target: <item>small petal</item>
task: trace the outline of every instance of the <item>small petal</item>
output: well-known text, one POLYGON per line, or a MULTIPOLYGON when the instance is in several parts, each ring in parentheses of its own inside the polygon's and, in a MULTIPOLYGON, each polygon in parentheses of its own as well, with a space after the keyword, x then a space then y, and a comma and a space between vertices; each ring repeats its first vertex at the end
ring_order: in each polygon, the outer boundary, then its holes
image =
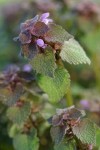
POLYGON ((44 19, 48 18, 50 14, 49 13, 48 11, 47 13, 43 13, 40 18, 41 21, 44 19))
POLYGON ((42 39, 38 39, 36 42, 38 46, 43 47, 44 45, 44 41, 42 39))
POLYGON ((42 22, 44 22, 47 26, 48 22, 48 19, 43 19, 42 22))
POLYGON ((91 143, 89 146, 89 150, 93 150, 93 145, 91 143))
POLYGON ((27 64, 25 66, 24 64, 23 71, 28 72, 30 72, 32 69, 31 65, 27 64))
POLYGON ((47 25, 49 23, 54 21, 51 19, 43 19, 42 22, 43 22, 47 25))
POLYGON ((45 45, 41 48, 45 49, 47 46, 47 44, 43 44, 45 45))
POLYGON ((89 101, 87 100, 81 100, 80 103, 85 109, 88 109, 89 107, 89 101))

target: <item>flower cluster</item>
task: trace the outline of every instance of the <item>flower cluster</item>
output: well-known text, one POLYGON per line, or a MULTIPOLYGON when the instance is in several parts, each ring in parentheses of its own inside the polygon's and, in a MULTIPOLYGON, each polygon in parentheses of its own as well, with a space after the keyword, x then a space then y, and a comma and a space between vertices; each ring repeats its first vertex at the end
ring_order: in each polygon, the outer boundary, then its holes
POLYGON ((67 126, 69 124, 72 126, 76 124, 80 119, 82 117, 86 114, 85 113, 84 111, 81 111, 77 109, 73 106, 71 106, 71 107, 63 109, 57 109, 56 112, 57 114, 51 118, 53 120, 51 121, 53 126, 66 125, 67 126))
POLYGON ((77 5, 75 9, 79 14, 80 15, 87 17, 87 18, 92 17, 96 15, 100 14, 100 6, 99 6, 93 2, 89 1, 84 1, 82 2, 81 2, 77 5))
POLYGON ((82 108, 91 112, 96 112, 100 113, 100 99, 98 98, 94 99, 91 99, 91 101, 86 99, 84 99, 80 101, 80 106, 81 104, 82 108))
POLYGON ((31 74, 32 69, 30 65, 28 64, 27 64, 23 66, 22 69, 16 65, 9 65, 6 70, 5 69, 2 75, 2 77, 0 77, 0 82, 1 80, 0 84, 0 88, 1 87, 11 86, 12 89, 14 89, 18 83, 23 84, 23 82, 28 82, 34 79, 32 72, 31 74))
POLYGON ((72 129, 73 127, 78 125, 79 124, 82 117, 85 116, 85 112, 83 110, 79 110, 77 109, 73 106, 71 106, 71 107, 63 109, 57 109, 56 111, 56 115, 55 115, 51 118, 49 120, 53 127, 51 129, 51 137, 53 134, 53 130, 56 130, 56 128, 60 128, 60 130, 64 130, 61 132, 63 132, 63 136, 65 136, 65 135, 69 138, 70 136, 73 137, 72 129))
POLYGON ((47 45, 44 40, 43 38, 45 34, 49 29, 49 23, 53 22, 53 20, 49 18, 49 13, 47 13, 49 12, 45 13, 39 16, 40 15, 36 15, 33 19, 27 20, 23 23, 21 23, 20 28, 21 31, 18 37, 16 38, 14 38, 14 40, 18 40, 21 43, 23 51, 26 51, 32 49, 32 46, 34 47, 33 49, 38 49, 36 48, 40 49, 40 48, 44 49, 48 46, 47 45), (27 44, 27 48, 25 48, 26 46, 27 44))

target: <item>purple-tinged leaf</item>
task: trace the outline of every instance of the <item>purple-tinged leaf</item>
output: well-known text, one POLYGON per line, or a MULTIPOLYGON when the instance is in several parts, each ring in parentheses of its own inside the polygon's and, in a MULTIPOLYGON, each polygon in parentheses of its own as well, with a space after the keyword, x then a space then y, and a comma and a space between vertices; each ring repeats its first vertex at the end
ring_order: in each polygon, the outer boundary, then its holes
POLYGON ((66 131, 66 127, 64 126, 58 126, 56 127, 52 127, 50 131, 52 139, 55 144, 60 144, 64 138, 64 137, 66 133, 65 129, 66 131))
POLYGON ((34 28, 34 24, 38 21, 39 16, 37 14, 34 18, 27 20, 23 23, 22 22, 20 26, 21 32, 23 32, 27 30, 32 30, 30 29, 34 28))
POLYGON ((55 115, 52 117, 52 125, 54 126, 58 126, 62 124, 63 120, 63 118, 61 116, 55 115))
POLYGON ((26 57, 30 59, 34 58, 35 56, 36 54, 37 56, 38 50, 38 49, 36 45, 36 43, 29 43, 31 44, 27 44, 21 45, 22 50, 22 54, 26 57))
POLYGON ((13 123, 20 125, 24 123, 25 123, 25 122, 28 118, 31 112, 31 107, 29 102, 25 102, 21 107, 16 106, 10 107, 7 111, 7 115, 10 120, 14 122, 13 123))
POLYGON ((34 26, 33 30, 31 31, 32 35, 38 36, 36 37, 42 36, 49 30, 48 26, 44 23, 39 21, 40 22, 37 22, 34 26))
POLYGON ((53 23, 52 23, 50 24, 49 25, 49 29, 47 33, 46 31, 45 37, 44 37, 46 42, 59 43, 63 44, 64 42, 65 41, 66 41, 73 37, 72 35, 71 35, 64 29, 60 26, 53 23))
POLYGON ((16 104, 16 103, 19 99, 23 93, 23 88, 21 84, 19 83, 15 86, 17 87, 13 90, 15 91, 11 91, 11 89, 7 89, 6 87, 6 89, 2 89, 0 96, 0 100, 3 101, 1 102, 9 106, 11 106, 15 104, 16 104))
POLYGON ((28 31, 24 31, 22 34, 22 31, 19 35, 19 40, 21 43, 22 44, 26 44, 31 42, 31 33, 28 31))

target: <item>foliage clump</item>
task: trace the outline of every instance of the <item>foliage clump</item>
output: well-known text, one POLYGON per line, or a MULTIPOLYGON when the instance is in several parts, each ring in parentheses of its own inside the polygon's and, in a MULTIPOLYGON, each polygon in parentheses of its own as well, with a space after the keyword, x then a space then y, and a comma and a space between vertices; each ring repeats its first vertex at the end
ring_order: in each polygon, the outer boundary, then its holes
MULTIPOLYGON (((49 125, 46 126, 46 122, 42 112, 48 105, 51 110, 52 116, 55 109, 55 104, 59 105, 57 102, 61 101, 69 90, 70 86, 70 76, 64 64, 64 62, 77 65, 84 63, 90 64, 90 60, 81 46, 67 31, 60 26, 55 24, 52 19, 49 18, 49 13, 45 13, 41 15, 37 15, 33 18, 24 22, 20 26, 20 33, 18 37, 13 39, 19 42, 21 46, 21 55, 28 61, 28 65, 27 65, 20 69, 16 66, 10 67, 7 71, 3 73, 0 79, 3 82, 0 82, 1 88, 0 100, 4 104, 8 106, 7 113, 8 118, 12 121, 12 125, 9 132, 10 137, 12 137, 15 150, 38 150, 40 145, 41 147, 42 140, 41 138, 43 133, 40 128, 44 125, 46 129, 42 129, 45 131, 49 125)), ((96 138, 95 133, 95 125, 88 118, 84 118, 85 112, 78 109, 73 106, 63 109, 57 109, 55 115, 49 119, 52 125, 51 130, 51 136, 54 143, 54 150, 70 150, 79 149, 90 150, 90 146, 91 147, 95 146, 95 142, 96 138)))

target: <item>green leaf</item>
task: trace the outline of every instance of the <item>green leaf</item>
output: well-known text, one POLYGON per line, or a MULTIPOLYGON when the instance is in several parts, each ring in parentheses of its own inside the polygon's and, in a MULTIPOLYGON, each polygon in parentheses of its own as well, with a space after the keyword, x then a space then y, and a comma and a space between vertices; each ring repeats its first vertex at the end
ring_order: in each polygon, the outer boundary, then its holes
POLYGON ((85 120, 81 120, 80 123, 75 126, 73 126, 72 130, 74 134, 74 136, 75 134, 77 138, 81 140, 82 143, 89 144, 94 144, 95 146, 96 142, 95 127, 94 123, 92 122, 88 119, 83 119, 85 120))
POLYGON ((21 127, 20 127, 15 124, 13 124, 8 130, 9 137, 12 138, 17 134, 18 134, 21 129, 21 127), (18 127, 19 127, 19 128, 18 129, 18 127))
POLYGON ((71 142, 69 143, 62 142, 61 144, 57 145, 54 146, 54 150, 75 150, 76 149, 74 143, 71 142))
POLYGON ((33 129, 33 130, 30 134, 26 135, 28 134, 19 134, 14 137, 13 143, 15 150, 38 150, 39 148, 39 141, 37 137, 37 133, 35 129, 33 129))
POLYGON ((69 77, 70 77, 67 71, 68 70, 63 69, 65 68, 59 67, 55 70, 54 77, 54 78, 49 77, 41 75, 38 76, 38 83, 41 88, 42 90, 43 88, 43 91, 47 93, 49 97, 49 100, 52 102, 56 102, 62 98, 67 91, 67 89, 68 89, 70 85, 70 81, 69 77))
POLYGON ((50 131, 52 139, 55 144, 60 144, 61 142, 64 138, 66 132, 65 131, 66 127, 64 126, 58 126, 56 127, 52 127, 50 131))
POLYGON ((55 57, 52 49, 49 47, 47 50, 46 48, 44 53, 37 54, 30 62, 30 63, 32 66, 35 71, 36 69, 36 72, 47 76, 51 76, 51 78, 54 74, 54 71, 56 67, 55 61, 55 57))
POLYGON ((81 64, 79 63, 83 64, 81 63, 86 63, 90 64, 90 60, 87 56, 85 52, 78 42, 74 39, 72 38, 73 39, 69 39, 69 41, 65 41, 62 47, 62 49, 60 55, 63 61, 65 61, 71 64, 81 64))
POLYGON ((100 147, 100 130, 99 126, 97 130, 96 128, 96 146, 100 147))
POLYGON ((16 87, 13 92, 7 88, 5 89, 0 90, 0 101, 1 101, 5 104, 9 106, 11 106, 15 104, 19 99, 23 93, 23 88, 21 84, 17 84, 16 87))
POLYGON ((30 114, 31 110, 30 103, 28 102, 26 102, 23 104, 24 105, 20 107, 16 106, 11 107, 7 110, 7 114, 8 118, 16 124, 20 125, 24 123, 28 118, 30 114))
POLYGON ((45 40, 48 42, 57 43, 55 42, 63 44, 64 41, 68 40, 74 36, 71 35, 64 29, 60 26, 52 23, 50 24, 49 25, 49 29, 50 27, 49 31, 45 34, 45 40))

